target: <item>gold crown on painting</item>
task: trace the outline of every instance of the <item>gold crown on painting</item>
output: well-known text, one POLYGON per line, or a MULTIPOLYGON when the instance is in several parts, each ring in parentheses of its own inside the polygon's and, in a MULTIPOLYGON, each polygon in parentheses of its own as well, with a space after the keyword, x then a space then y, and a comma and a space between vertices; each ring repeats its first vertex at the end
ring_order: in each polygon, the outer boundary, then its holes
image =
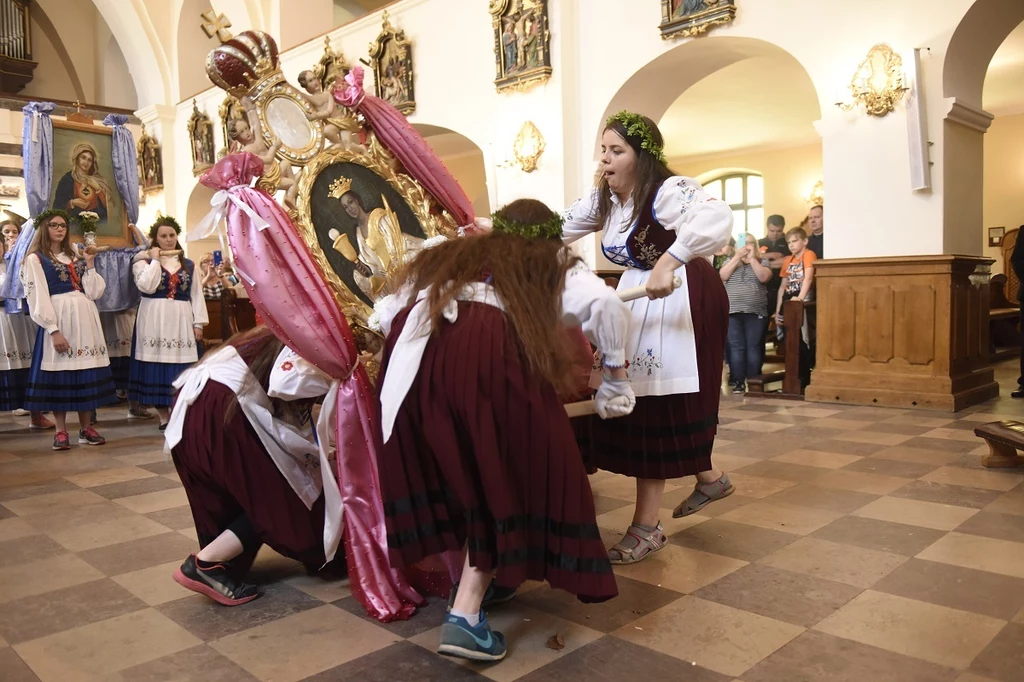
POLYGON ((277 44, 271 36, 261 31, 245 31, 225 41, 208 54, 206 68, 208 76, 215 84, 236 97, 245 96, 266 80, 283 80, 279 66, 279 57, 277 44))
POLYGON ((351 190, 353 182, 351 179, 342 176, 332 182, 329 189, 329 197, 340 199, 345 194, 351 190))

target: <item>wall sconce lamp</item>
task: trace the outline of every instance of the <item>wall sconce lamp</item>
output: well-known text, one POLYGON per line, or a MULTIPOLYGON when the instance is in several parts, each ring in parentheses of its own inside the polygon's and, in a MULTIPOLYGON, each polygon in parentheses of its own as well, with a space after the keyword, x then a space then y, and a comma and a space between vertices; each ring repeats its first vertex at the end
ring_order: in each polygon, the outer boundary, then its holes
POLYGON ((513 148, 515 162, 525 173, 531 173, 537 169, 539 160, 545 149, 546 143, 541 133, 532 121, 527 121, 523 125, 514 141, 513 148))
POLYGON ((818 180, 803 198, 805 202, 813 206, 824 204, 824 186, 822 180, 818 180))
POLYGON ((861 62, 848 87, 852 99, 836 101, 836 106, 845 111, 850 111, 859 104, 864 106, 868 114, 881 117, 893 111, 896 104, 908 90, 904 82, 902 58, 886 44, 877 44, 869 51, 865 60, 861 62))

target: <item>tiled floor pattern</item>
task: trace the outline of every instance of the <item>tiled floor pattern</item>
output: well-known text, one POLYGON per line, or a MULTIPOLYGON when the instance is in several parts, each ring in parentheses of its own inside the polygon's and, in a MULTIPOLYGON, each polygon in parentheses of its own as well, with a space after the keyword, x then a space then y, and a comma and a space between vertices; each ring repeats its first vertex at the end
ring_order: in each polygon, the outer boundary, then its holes
MULTIPOLYGON (((439 680, 656 680, 776 682, 1020 682, 1024 673, 1024 472, 984 470, 979 463, 985 446, 971 432, 978 423, 1003 418, 1024 419, 1024 403, 1003 398, 955 415, 731 397, 724 398, 717 462, 731 473, 738 492, 693 517, 672 521, 670 509, 686 494, 693 480, 670 481, 664 518, 670 544, 643 564, 616 569, 621 596, 606 604, 587 606, 542 585, 530 584, 516 600, 489 615, 510 640, 510 658, 492 667, 459 664, 434 654, 443 604, 436 600, 409 621, 386 626, 366 618, 344 583, 310 578, 294 563, 266 550, 256 564, 266 597, 229 610, 182 589, 169 579, 173 569, 197 545, 185 496, 171 464, 165 460, 154 424, 123 421, 123 410, 102 410, 100 426, 110 444, 54 454, 47 435, 30 433, 25 418, 0 417, 0 679, 6 682, 147 681, 439 680), (557 632, 566 643, 560 651, 545 646, 557 632)), ((601 527, 610 544, 630 521, 633 486, 627 479, 602 472, 592 478, 601 527)))

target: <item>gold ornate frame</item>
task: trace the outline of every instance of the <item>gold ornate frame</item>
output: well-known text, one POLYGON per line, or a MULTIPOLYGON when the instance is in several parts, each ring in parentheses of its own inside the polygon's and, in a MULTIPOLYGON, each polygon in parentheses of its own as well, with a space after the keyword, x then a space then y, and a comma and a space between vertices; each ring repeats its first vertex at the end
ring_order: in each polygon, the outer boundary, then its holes
POLYGON ((378 98, 385 99, 383 91, 383 76, 385 69, 384 62, 388 43, 394 42, 397 49, 406 54, 409 73, 405 83, 408 93, 408 99, 398 102, 389 102, 402 113, 407 116, 415 111, 416 106, 415 97, 415 75, 412 54, 412 44, 406 37, 404 30, 398 30, 390 22, 389 14, 386 10, 383 15, 382 31, 369 47, 369 57, 371 58, 374 72, 374 81, 375 93, 378 98))
POLYGON ((431 195, 412 177, 397 170, 398 164, 394 156, 378 142, 377 137, 371 134, 365 145, 367 151, 339 146, 330 147, 319 154, 308 163, 300 180, 297 205, 299 218, 295 222, 315 261, 322 271, 343 313, 353 327, 361 327, 364 333, 371 333, 366 323, 373 310, 343 283, 330 264, 320 244, 312 218, 311 194, 315 182, 322 171, 335 164, 345 162, 360 165, 382 178, 402 197, 418 220, 427 238, 442 235, 449 237, 456 237, 458 227, 454 219, 439 207, 431 195))
POLYGON ((492 17, 492 24, 494 31, 496 70, 495 84, 498 92, 511 91, 521 91, 533 86, 547 81, 553 72, 550 50, 550 36, 547 0, 490 0, 489 11, 492 17), (542 65, 528 70, 509 74, 505 62, 505 54, 503 44, 503 22, 511 18, 517 24, 526 13, 539 10, 536 14, 542 25, 538 35, 542 44, 540 50, 542 65))
POLYGON ((148 168, 145 151, 148 146, 152 145, 156 147, 156 154, 159 159, 162 153, 161 146, 157 140, 148 133, 143 125, 142 130, 142 134, 136 144, 137 158, 137 162, 139 170, 139 181, 140 189, 143 195, 159 192, 163 190, 163 178, 162 157, 159 170, 159 182, 153 185, 146 186, 146 172, 148 168))
POLYGON ((673 17, 673 0, 661 0, 662 8, 662 22, 659 27, 662 39, 696 37, 704 34, 714 27, 732 22, 736 15, 736 0, 705 0, 706 9, 679 17, 673 17))
POLYGON ((214 163, 204 164, 199 162, 195 155, 194 143, 199 133, 200 124, 205 122, 205 128, 215 157, 216 154, 216 148, 213 130, 212 122, 207 114, 199 111, 196 100, 193 100, 193 112, 188 122, 187 127, 189 134, 190 148, 193 164, 193 175, 197 176, 209 169, 213 167, 214 163))

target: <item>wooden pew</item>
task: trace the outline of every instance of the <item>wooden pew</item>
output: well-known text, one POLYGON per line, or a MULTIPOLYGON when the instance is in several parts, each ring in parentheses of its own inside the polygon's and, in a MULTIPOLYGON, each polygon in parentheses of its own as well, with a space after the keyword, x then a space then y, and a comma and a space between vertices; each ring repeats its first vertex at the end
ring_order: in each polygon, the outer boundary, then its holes
POLYGON ((983 457, 982 462, 983 466, 988 468, 1024 466, 1024 457, 1021 457, 1019 451, 1024 449, 1024 423, 1009 420, 989 423, 979 426, 974 429, 975 434, 985 440, 990 449, 989 454, 983 457))
POLYGON ((1006 275, 1002 274, 993 275, 990 281, 990 304, 989 321, 990 343, 990 357, 992 362, 997 362, 1009 358, 1016 357, 1020 354, 1021 346, 1021 331, 1019 327, 1020 310, 1019 305, 1010 301, 1006 288, 1008 284, 1006 275))

